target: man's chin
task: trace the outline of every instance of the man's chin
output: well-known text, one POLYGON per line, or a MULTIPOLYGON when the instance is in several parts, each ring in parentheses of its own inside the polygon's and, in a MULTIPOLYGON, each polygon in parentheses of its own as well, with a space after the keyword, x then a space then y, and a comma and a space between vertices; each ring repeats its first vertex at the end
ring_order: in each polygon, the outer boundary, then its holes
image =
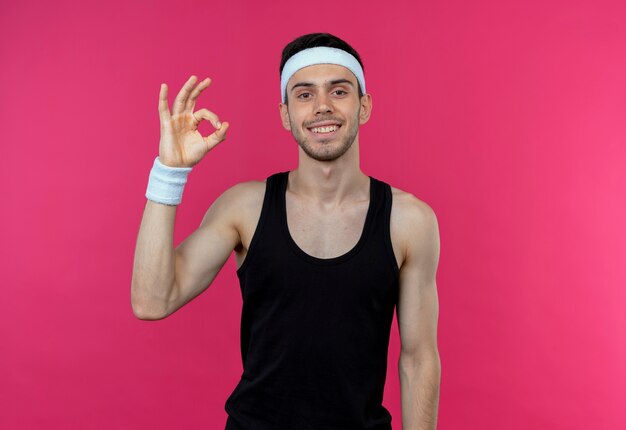
POLYGON ((303 150, 308 157, 314 159, 318 161, 333 161, 341 157, 346 152, 332 151, 325 151, 322 147, 322 150, 317 151, 302 147, 303 150))

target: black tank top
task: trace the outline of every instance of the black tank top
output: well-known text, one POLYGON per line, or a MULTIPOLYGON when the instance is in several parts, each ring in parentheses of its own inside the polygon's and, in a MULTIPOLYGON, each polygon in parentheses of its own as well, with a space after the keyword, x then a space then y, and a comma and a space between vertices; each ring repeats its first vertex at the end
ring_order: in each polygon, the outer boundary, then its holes
POLYGON ((398 294, 398 269, 390 238, 391 189, 389 185, 370 176, 370 200, 363 231, 356 245, 344 255, 326 259, 314 257, 301 250, 291 236, 287 227, 285 198, 289 171, 276 173, 268 177, 261 214, 244 261, 237 271, 243 300, 241 319, 241 354, 244 368, 241 379, 225 403, 227 415, 226 430, 391 430, 391 414, 382 404, 387 367, 387 359, 390 330, 398 294))

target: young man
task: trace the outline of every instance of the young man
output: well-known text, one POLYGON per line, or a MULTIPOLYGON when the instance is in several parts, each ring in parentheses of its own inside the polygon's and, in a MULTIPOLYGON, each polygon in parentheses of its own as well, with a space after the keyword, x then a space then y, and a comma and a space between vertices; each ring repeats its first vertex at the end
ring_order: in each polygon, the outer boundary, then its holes
POLYGON ((174 250, 173 235, 176 206, 181 202, 183 186, 192 167, 225 138, 229 125, 207 109, 194 110, 197 98, 210 82, 208 78, 197 84, 194 75, 184 84, 169 112, 166 85, 161 86, 159 106, 162 139, 148 183, 147 202, 137 241, 131 292, 132 309, 138 318, 148 320, 165 318, 208 288, 234 249, 243 300, 241 327, 241 351, 244 370, 240 381, 226 402, 227 430, 353 429, 391 429, 391 415, 382 404, 391 323, 395 306, 402 345, 398 366, 401 388, 403 430, 436 429, 441 365, 437 347, 438 300, 435 280, 439 256, 439 234, 434 210, 414 196, 360 171, 358 129, 371 116, 372 100, 366 89, 361 60, 357 52, 342 40, 325 32, 301 36, 285 47, 280 67, 282 100, 279 106, 283 126, 291 131, 299 147, 298 168, 270 175, 265 181, 242 182, 224 191, 209 208, 198 229, 174 250), (209 120, 217 131, 203 138, 196 129, 202 120, 209 120))

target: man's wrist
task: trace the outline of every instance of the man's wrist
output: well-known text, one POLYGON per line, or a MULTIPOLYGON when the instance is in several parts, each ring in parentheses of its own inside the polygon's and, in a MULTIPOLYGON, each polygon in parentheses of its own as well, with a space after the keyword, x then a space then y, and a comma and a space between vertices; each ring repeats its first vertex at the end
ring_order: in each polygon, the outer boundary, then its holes
POLYGON ((161 163, 158 155, 154 161, 153 166, 150 172, 149 180, 146 192, 146 198, 152 201, 168 205, 177 205, 181 203, 185 184, 188 176, 192 169, 191 167, 173 167, 167 166, 161 163))

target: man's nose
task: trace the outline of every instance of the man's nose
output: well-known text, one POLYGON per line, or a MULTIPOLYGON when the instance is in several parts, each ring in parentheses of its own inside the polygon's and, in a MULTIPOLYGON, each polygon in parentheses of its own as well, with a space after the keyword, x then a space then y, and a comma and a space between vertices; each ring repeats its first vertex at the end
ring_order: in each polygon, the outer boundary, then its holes
POLYGON ((333 110, 332 102, 328 94, 320 93, 317 98, 316 110, 316 114, 321 113, 325 113, 332 112, 333 110))

